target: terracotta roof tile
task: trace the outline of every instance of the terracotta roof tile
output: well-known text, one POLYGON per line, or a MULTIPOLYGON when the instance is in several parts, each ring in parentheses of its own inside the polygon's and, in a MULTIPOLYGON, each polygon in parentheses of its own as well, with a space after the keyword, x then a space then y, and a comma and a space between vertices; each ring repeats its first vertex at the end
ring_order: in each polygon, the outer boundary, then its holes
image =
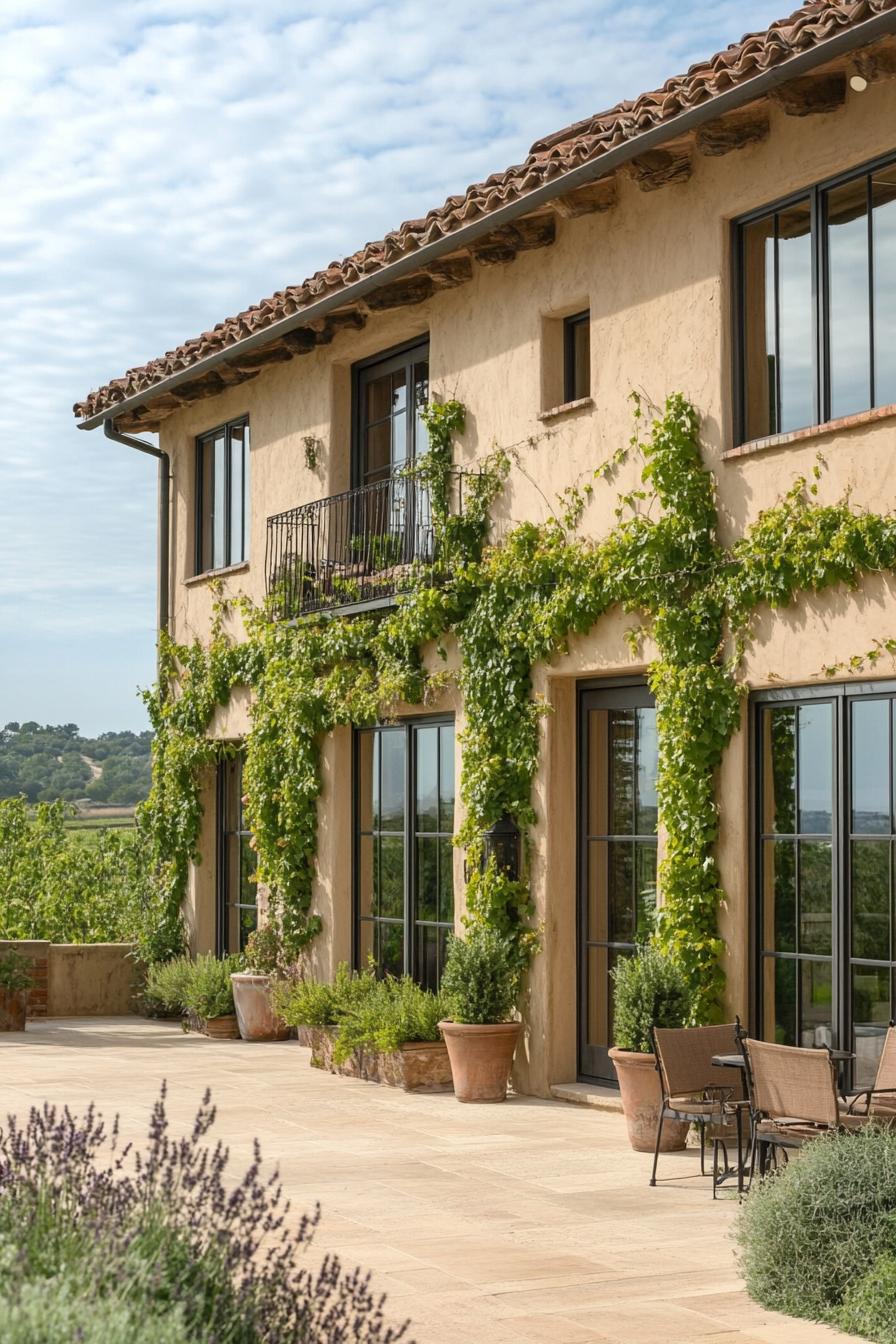
POLYGON ((126 399, 151 390, 155 384, 320 299, 461 228, 653 128, 800 53, 825 42, 843 30, 896 7, 896 0, 807 0, 797 11, 761 32, 748 35, 707 60, 693 65, 686 74, 669 79, 661 88, 615 106, 535 142, 523 163, 492 175, 419 218, 405 222, 380 241, 371 242, 357 252, 320 270, 301 284, 288 287, 160 357, 131 370, 97 390, 75 405, 75 415, 84 418, 109 410, 126 399))

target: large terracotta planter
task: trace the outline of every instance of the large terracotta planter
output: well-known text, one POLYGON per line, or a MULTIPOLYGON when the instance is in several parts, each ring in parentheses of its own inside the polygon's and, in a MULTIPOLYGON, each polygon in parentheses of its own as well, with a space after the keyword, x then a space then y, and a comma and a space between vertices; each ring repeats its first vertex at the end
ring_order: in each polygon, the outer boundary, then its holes
POLYGON ((518 1022, 484 1025, 464 1024, 443 1020, 439 1026, 447 1046, 456 1097, 460 1102, 502 1102, 506 1099, 507 1087, 514 1055, 522 1024, 518 1022))
POLYGON ((26 1024, 26 1013, 29 993, 28 989, 12 990, 0 987, 0 1031, 7 1032, 24 1031, 26 1024))
POLYGON ((337 1065, 334 1058, 336 1028, 299 1026, 297 1030, 298 1042, 311 1050, 311 1066, 332 1073, 418 1092, 450 1092, 452 1088, 452 1075, 446 1047, 443 1042, 405 1042, 393 1053, 358 1048, 348 1058, 337 1065))
MULTIPOLYGON (((613 1048, 608 1053, 616 1070, 631 1147, 638 1152, 654 1152, 657 1128, 662 1104, 662 1093, 655 1055, 631 1052, 613 1048)), ((680 1151, 685 1148, 689 1126, 687 1122, 674 1121, 667 1119, 664 1124, 660 1152, 680 1151)))
POLYGON ((284 1040, 288 1037, 290 1030, 286 1023, 274 1013, 271 1002, 271 979, 270 975, 245 972, 231 974, 235 1011, 239 1028, 239 1033, 244 1041, 275 1041, 284 1040))

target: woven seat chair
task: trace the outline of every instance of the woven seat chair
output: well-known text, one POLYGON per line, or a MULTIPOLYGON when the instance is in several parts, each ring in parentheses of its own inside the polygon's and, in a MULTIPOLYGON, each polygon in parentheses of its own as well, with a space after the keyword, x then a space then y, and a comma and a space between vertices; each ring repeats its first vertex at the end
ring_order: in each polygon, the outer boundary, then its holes
POLYGON ((832 1132, 855 1131, 876 1118, 868 1114, 851 1114, 842 1105, 838 1096, 836 1066, 828 1049, 791 1047, 748 1039, 744 1043, 750 1071, 754 1122, 753 1164, 762 1175, 767 1168, 769 1157, 781 1151, 785 1159, 788 1150, 799 1149, 806 1142, 832 1132))
POLYGON ((662 1096, 650 1185, 655 1186, 662 1131, 666 1119, 696 1123, 700 1133, 701 1174, 706 1174, 705 1153, 707 1136, 713 1143, 713 1173, 715 1178, 718 1149, 723 1148, 727 1167, 727 1144, 734 1135, 737 1107, 747 1108, 742 1074, 738 1071, 714 1066, 711 1061, 715 1055, 732 1054, 737 1047, 735 1023, 692 1028, 652 1028, 652 1036, 661 1086, 662 1096))
POLYGON ((844 1097, 847 1114, 870 1114, 887 1123, 896 1122, 896 1024, 891 1022, 885 1037, 874 1083, 871 1088, 850 1090, 844 1097))

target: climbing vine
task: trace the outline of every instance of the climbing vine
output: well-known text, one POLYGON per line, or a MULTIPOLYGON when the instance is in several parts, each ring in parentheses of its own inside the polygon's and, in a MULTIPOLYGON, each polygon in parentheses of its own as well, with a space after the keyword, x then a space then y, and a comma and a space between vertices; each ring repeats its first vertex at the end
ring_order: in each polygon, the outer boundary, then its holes
MULTIPOLYGON (((467 920, 487 923, 509 936, 525 964, 539 947, 528 873, 528 845, 519 881, 483 861, 483 832, 507 814, 527 836, 535 818, 532 799, 545 707, 533 693, 532 669, 561 655, 571 635, 588 633, 612 605, 637 614, 632 644, 650 634, 658 650, 647 676, 657 707, 659 737, 658 808, 666 839, 658 879, 663 898, 654 936, 683 967, 692 988, 694 1021, 709 1021, 721 1011, 724 988, 717 914, 723 895, 714 851, 720 823, 714 776, 741 717, 740 664, 755 609, 788 605, 804 594, 896 567, 896 518, 857 511, 848 498, 829 506, 816 502, 821 468, 800 479, 727 550, 720 544, 713 478, 701 459, 697 411, 680 394, 670 395, 661 411, 634 398, 635 433, 586 483, 563 491, 554 517, 516 526, 497 542, 488 541, 490 509, 508 472, 509 454, 496 450, 478 473, 460 477, 453 461, 453 441, 464 429, 464 407, 457 401, 436 402, 423 410, 430 449, 411 471, 429 499, 444 581, 435 586, 427 569, 386 616, 317 616, 288 624, 241 602, 246 641, 228 639, 219 602, 209 642, 182 648, 163 639, 160 684, 147 698, 156 735, 153 790, 142 814, 166 897, 167 933, 175 939, 189 865, 197 856, 201 812, 198 775, 220 749, 207 737, 212 715, 239 683, 252 687, 252 730, 246 740, 246 814, 258 854, 258 879, 270 890, 271 910, 287 950, 296 955, 313 940, 322 925, 313 905, 321 735, 341 724, 368 725, 438 691, 440 678, 424 669, 420 649, 454 634, 460 648, 463 703, 461 798, 467 813, 457 841, 467 851, 467 920), (642 458, 640 486, 619 497, 613 531, 597 540, 578 533, 597 480, 607 481, 630 453, 642 458)), ((891 645, 883 641, 865 656, 871 662, 891 645)))

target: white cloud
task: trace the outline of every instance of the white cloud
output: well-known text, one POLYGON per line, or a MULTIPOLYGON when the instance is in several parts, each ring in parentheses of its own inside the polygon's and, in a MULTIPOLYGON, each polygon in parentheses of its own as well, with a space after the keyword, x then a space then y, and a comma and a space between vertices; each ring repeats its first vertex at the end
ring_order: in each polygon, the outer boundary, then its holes
MULTIPOLYGON (((150 681, 154 577, 155 473, 143 459, 76 429, 69 406, 88 390, 383 233, 485 175, 523 158, 531 140, 628 96, 635 95, 777 15, 781 0, 697 0, 674 6, 655 0, 621 6, 614 0, 562 0, 544 7, 517 0, 456 0, 452 5, 342 0, 78 0, 4 0, 0 13, 0 392, 4 412, 0 446, 0 628, 7 662, 10 639, 65 635, 67 677, 54 692, 39 684, 40 704, 59 702, 53 718, 73 719, 95 699, 96 641, 105 641, 111 677, 130 665, 117 644, 143 628, 141 681, 150 681)), ((36 652, 18 676, 7 665, 0 683, 0 716, 28 717, 41 661, 36 652)))

